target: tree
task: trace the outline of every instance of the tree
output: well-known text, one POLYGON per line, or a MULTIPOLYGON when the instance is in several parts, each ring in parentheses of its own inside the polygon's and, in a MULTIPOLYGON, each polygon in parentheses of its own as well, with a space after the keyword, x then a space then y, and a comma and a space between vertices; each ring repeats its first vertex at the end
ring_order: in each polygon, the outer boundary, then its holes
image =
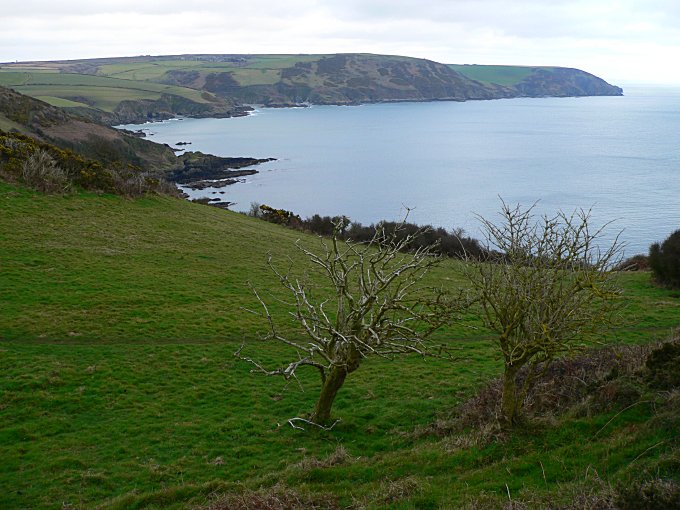
POLYGON ((476 300, 480 303, 484 324, 497 334, 496 341, 502 355, 504 367, 500 423, 503 428, 510 429, 521 421, 523 404, 529 387, 548 367, 553 359, 576 348, 591 335, 601 330, 608 322, 618 291, 610 267, 618 261, 621 249, 618 238, 605 251, 599 248, 604 229, 590 230, 590 211, 579 210, 570 215, 560 212, 551 217, 543 216, 537 221, 532 213, 534 206, 524 210, 519 206, 512 208, 502 202, 502 223, 498 225, 480 217, 489 253, 485 260, 469 260, 465 270, 476 300))
POLYGON ((322 425, 330 423, 333 402, 348 376, 359 368, 363 361, 372 356, 388 358, 404 354, 445 355, 445 351, 436 352, 425 341, 434 331, 451 319, 455 309, 454 301, 442 288, 427 288, 422 285, 424 277, 441 259, 433 254, 434 245, 406 251, 423 231, 400 237, 400 224, 390 230, 378 226, 372 239, 364 244, 338 240, 346 226, 342 219, 336 223, 331 239, 320 238, 321 249, 317 252, 306 248, 298 241, 297 246, 329 284, 318 290, 301 280, 274 268, 270 255, 269 265, 293 298, 290 313, 302 332, 294 339, 279 332, 266 304, 259 294, 254 290, 268 324, 267 339, 284 343, 296 351, 296 359, 285 366, 274 370, 267 370, 254 360, 242 357, 256 366, 256 370, 266 374, 283 376, 286 380, 295 379, 299 367, 308 366, 318 370, 321 383, 320 393, 310 420, 314 424, 322 425), (328 294, 317 298, 316 291, 328 294))
POLYGON ((650 246, 649 259, 649 264, 652 270, 655 280, 662 285, 672 288, 680 288, 680 230, 676 230, 661 244, 655 243, 650 246))

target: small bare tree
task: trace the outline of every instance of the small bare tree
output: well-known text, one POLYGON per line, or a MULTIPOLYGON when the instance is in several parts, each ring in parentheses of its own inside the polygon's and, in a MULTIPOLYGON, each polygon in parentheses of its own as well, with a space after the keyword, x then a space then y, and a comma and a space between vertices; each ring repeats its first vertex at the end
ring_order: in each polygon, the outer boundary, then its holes
POLYGON ((428 271, 440 261, 440 257, 433 254, 433 245, 408 252, 409 247, 420 233, 401 237, 400 226, 390 232, 379 226, 370 242, 360 243, 339 240, 338 235, 346 227, 344 218, 336 224, 333 236, 329 239, 320 238, 320 252, 303 247, 298 240, 297 246, 320 271, 329 285, 315 290, 329 294, 321 298, 312 297, 312 288, 302 280, 281 272, 274 267, 270 256, 269 265, 293 298, 291 314, 301 329, 301 334, 295 339, 280 334, 265 302, 255 290, 269 326, 268 339, 281 342, 293 348, 297 354, 296 359, 285 366, 275 370, 268 370, 252 359, 242 357, 239 349, 238 356, 254 364, 260 372, 270 375, 279 375, 288 380, 296 378, 296 370, 304 365, 317 369, 321 382, 320 394, 309 421, 318 425, 329 424, 333 401, 348 375, 357 370, 365 359, 372 356, 388 358, 403 354, 447 356, 445 351, 426 344, 426 339, 438 328, 450 320, 455 312, 455 302, 442 288, 427 288, 420 284, 428 271))
POLYGON ((533 206, 523 211, 519 205, 513 208, 502 202, 502 222, 498 225, 480 217, 490 253, 485 260, 469 260, 465 270, 476 297, 482 308, 482 318, 486 326, 497 333, 497 340, 504 362, 503 388, 500 421, 503 428, 511 428, 520 421, 523 404, 530 386, 557 356, 579 347, 591 335, 599 331, 608 324, 615 298, 619 295, 611 268, 620 258, 621 247, 617 238, 608 249, 599 249, 603 229, 590 230, 590 211, 579 210, 570 215, 560 212, 552 217, 544 216, 536 220, 532 213, 533 206))

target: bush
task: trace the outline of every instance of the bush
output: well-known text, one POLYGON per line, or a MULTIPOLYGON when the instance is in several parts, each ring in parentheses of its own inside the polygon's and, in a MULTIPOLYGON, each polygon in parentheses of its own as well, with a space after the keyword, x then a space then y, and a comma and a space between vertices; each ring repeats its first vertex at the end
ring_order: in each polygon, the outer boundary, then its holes
POLYGON ((615 501, 616 507, 621 510, 649 510, 672 509, 680 508, 680 485, 673 480, 656 479, 652 480, 623 485, 618 488, 618 494, 615 501))
POLYGON ((70 150, 60 148, 24 135, 0 131, 0 178, 12 182, 20 182, 40 192, 62 194, 75 187, 93 191, 114 193, 132 197, 152 193, 167 194, 177 196, 178 192, 175 186, 135 165, 116 163, 103 164, 99 161, 88 159, 70 150))
POLYGON ((617 265, 614 269, 616 271, 644 271, 649 269, 649 259, 647 255, 638 254, 626 259, 617 265))
MULTIPOLYGON (((529 418, 548 418, 560 416, 570 413, 578 415, 623 408, 638 400, 644 388, 636 379, 636 374, 643 368, 648 355, 655 349, 654 345, 621 345, 588 350, 577 356, 559 359, 548 365, 538 365, 541 371, 545 370, 542 377, 530 384, 523 404, 529 418)), ((451 420, 441 419, 420 432, 442 437, 469 429, 484 429, 496 423, 501 411, 499 406, 502 390, 502 378, 495 378, 469 399, 456 408, 451 420)), ((519 375, 520 385, 525 383, 528 369, 524 368, 519 375)))
POLYGON ((343 216, 321 216, 317 214, 304 219, 290 211, 256 203, 251 203, 250 209, 247 215, 273 223, 280 224, 293 229, 312 233, 322 236, 332 236, 336 224, 340 224, 344 226, 338 233, 338 239, 349 240, 356 243, 367 243, 372 239, 377 229, 384 229, 386 234, 395 236, 395 241, 401 241, 409 237, 413 238, 406 248, 413 251, 434 245, 433 253, 456 258, 466 258, 479 259, 487 254, 479 241, 466 235, 462 229, 457 229, 450 232, 443 228, 436 228, 430 225, 421 226, 413 223, 384 221, 367 226, 343 216))
POLYGON ((660 348, 653 351, 647 359, 646 364, 647 371, 646 378, 651 387, 662 390, 672 390, 680 387, 680 343, 676 341, 663 344, 660 348))
POLYGON ((21 179, 24 184, 34 189, 44 193, 62 194, 68 192, 71 186, 71 183, 67 174, 45 150, 38 149, 25 159, 21 166, 21 179))
POLYGON ((680 288, 680 230, 675 230, 662 244, 654 243, 650 248, 649 263, 656 281, 661 284, 673 288, 680 288))

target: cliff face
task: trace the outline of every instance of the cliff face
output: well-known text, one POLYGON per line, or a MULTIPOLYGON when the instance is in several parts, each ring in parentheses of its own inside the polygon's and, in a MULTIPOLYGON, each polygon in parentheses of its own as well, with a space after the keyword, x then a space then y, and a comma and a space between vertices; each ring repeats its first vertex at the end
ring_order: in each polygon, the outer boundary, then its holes
MULTIPOLYGON (((512 96, 512 92, 500 86, 473 81, 445 65, 428 60, 407 58, 357 54, 341 54, 324 57, 314 62, 302 61, 280 71, 280 79, 274 83, 243 85, 237 80, 238 74, 234 72, 212 73, 205 77, 204 88, 214 94, 246 102, 269 104, 279 104, 308 102, 316 104, 353 104, 365 102, 398 101, 450 100, 489 99, 512 96)), ((175 75, 178 83, 188 81, 189 76, 175 75)))

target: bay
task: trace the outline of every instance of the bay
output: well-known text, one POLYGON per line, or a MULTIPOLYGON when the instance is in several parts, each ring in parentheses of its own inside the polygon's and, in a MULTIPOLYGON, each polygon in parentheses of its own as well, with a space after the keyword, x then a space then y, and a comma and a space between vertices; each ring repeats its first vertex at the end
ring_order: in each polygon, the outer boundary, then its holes
MULTIPOLYGON (((409 222, 464 229, 473 236, 480 237, 477 215, 497 219, 501 198, 511 204, 535 205, 538 213, 592 208, 593 225, 600 226, 611 221, 603 241, 610 242, 620 230, 628 255, 647 252, 650 243, 663 240, 680 226, 680 88, 628 87, 623 97, 548 98, 483 101, 375 104, 349 107, 325 106, 287 109, 257 109, 252 116, 227 119, 181 119, 143 125, 151 140, 172 145, 189 140, 189 149, 223 156, 274 157, 278 160, 256 167, 261 172, 227 188, 189 191, 191 197, 217 197, 234 203, 233 210, 247 211, 252 201, 294 211, 302 216, 344 214, 365 224, 384 219, 399 219, 410 208, 409 222)), ((141 126, 122 126, 136 130, 141 126)))

